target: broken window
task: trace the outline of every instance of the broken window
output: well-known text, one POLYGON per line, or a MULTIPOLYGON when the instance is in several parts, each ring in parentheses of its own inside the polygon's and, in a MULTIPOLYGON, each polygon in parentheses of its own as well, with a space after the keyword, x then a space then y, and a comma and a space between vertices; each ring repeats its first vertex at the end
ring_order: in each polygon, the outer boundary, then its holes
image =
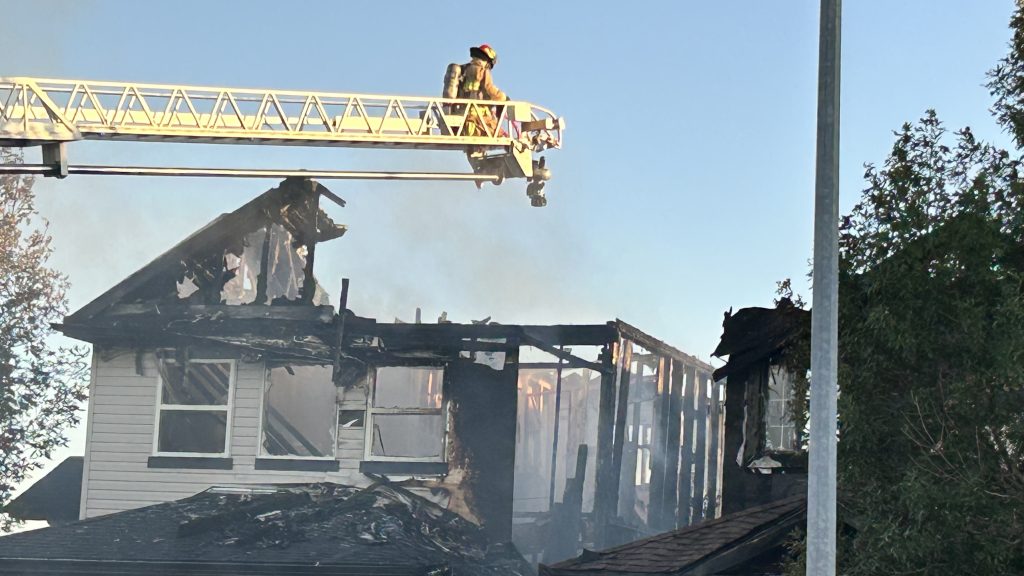
POLYGON ((228 417, 233 379, 234 361, 226 360, 191 360, 186 363, 167 359, 160 361, 160 389, 158 398, 156 454, 223 455, 228 454, 228 417))
POLYGON ((277 366, 268 370, 264 388, 261 445, 261 456, 269 456, 315 458, 334 458, 336 442, 336 408, 337 390, 332 378, 333 367, 318 365, 277 366))
POLYGON ((232 276, 224 285, 220 295, 224 303, 232 305, 256 303, 261 304, 271 304, 276 299, 299 300, 304 284, 308 248, 283 226, 275 223, 245 235, 243 239, 241 254, 224 251, 224 269, 232 276), (269 271, 265 279, 265 300, 257 302, 264 260, 269 271))
POLYGON ((340 429, 364 429, 365 411, 361 410, 340 410, 338 417, 338 425, 340 429))
POLYGON ((257 292, 257 286, 262 264, 261 260, 264 241, 266 236, 266 228, 261 228, 254 232, 247 234, 243 237, 241 254, 236 254, 227 249, 224 254, 224 267, 226 272, 232 275, 230 279, 224 283, 221 293, 221 299, 226 304, 232 305, 249 304, 255 301, 257 292))
POLYGON ((778 365, 772 365, 769 374, 767 404, 767 412, 765 420, 766 448, 770 451, 796 451, 798 447, 797 440, 797 433, 794 421, 789 410, 794 394, 793 377, 791 373, 783 367, 778 365))
POLYGON ((445 461, 445 444, 446 418, 442 400, 443 369, 432 367, 380 367, 373 372, 372 391, 370 398, 368 416, 372 433, 367 435, 368 444, 366 454, 367 459, 379 460, 445 461))

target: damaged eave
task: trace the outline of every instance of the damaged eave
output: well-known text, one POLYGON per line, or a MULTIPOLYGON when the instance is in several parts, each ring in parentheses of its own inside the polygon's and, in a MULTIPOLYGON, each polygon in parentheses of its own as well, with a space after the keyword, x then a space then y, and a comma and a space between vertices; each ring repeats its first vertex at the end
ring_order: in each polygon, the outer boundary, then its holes
POLYGON ((771 359, 792 344, 799 340, 809 332, 811 311, 796 307, 789 299, 782 298, 775 308, 750 307, 741 309, 734 314, 730 311, 725 313, 723 323, 723 332, 720 342, 712 355, 720 358, 728 355, 728 363, 714 371, 713 377, 717 381, 730 375, 738 373, 758 362, 771 359))
POLYGON ((315 361, 331 360, 334 347, 330 341, 336 316, 332 306, 161 306, 140 304, 114 306, 109 313, 88 322, 55 324, 54 328, 67 336, 92 343, 116 346, 165 346, 177 344, 212 344, 237 348, 263 354, 315 361))

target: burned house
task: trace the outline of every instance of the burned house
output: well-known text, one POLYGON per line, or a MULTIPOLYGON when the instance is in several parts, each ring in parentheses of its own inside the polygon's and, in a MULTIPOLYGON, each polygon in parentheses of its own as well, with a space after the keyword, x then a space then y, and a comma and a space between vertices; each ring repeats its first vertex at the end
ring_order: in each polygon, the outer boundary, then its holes
POLYGON ((714 372, 714 380, 727 382, 725 461, 723 468, 723 501, 726 514, 806 492, 807 453, 802 443, 802 419, 795 417, 792 409, 799 382, 798 372, 807 362, 810 311, 797 307, 788 299, 782 298, 775 308, 745 308, 734 313, 727 313, 723 323, 723 335, 713 355, 728 358, 727 364, 714 372))
POLYGON ((747 308, 725 314, 722 338, 713 356, 729 358, 726 364, 713 372, 713 381, 725 383, 724 421, 725 429, 722 442, 721 487, 722 515, 709 522, 692 525, 679 522, 677 529, 597 551, 585 550, 575 558, 540 566, 541 576, 624 576, 656 573, 677 576, 720 575, 780 575, 790 554, 786 541, 806 522, 806 454, 802 444, 801 419, 793 417, 794 398, 799 392, 799 373, 805 362, 810 313, 782 298, 775 308, 747 308))
MULTIPOLYGON (((513 541, 530 560, 556 561, 573 556, 582 548, 607 546, 716 517, 721 509, 725 387, 713 381, 711 366, 619 320, 589 325, 511 325, 492 323, 382 323, 348 309, 348 281, 333 303, 313 274, 317 246, 346 232, 323 211, 322 202, 345 203, 322 185, 307 179, 288 179, 230 214, 222 215, 67 318, 58 327, 65 335, 93 344, 86 450, 82 464, 79 518, 92 522, 183 499, 211 490, 286 489, 290 485, 328 483, 357 489, 383 482, 397 485, 479 527, 490 543, 513 541)), ((0 559, 12 552, 0 538, 0 559)))

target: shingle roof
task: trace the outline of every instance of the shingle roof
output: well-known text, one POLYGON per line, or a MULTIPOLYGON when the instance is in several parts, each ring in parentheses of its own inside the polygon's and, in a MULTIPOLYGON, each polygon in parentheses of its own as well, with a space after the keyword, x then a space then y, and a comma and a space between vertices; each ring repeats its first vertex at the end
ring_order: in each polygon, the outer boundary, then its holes
POLYGON ((213 489, 185 499, 0 538, 0 564, 9 565, 13 558, 40 568, 60 561, 138 563, 143 565, 192 564, 218 564, 226 566, 271 564, 294 567, 369 566, 365 573, 378 573, 381 567, 389 567, 391 573, 423 573, 443 565, 467 571, 458 573, 512 576, 531 573, 524 559, 510 547, 489 547, 479 527, 413 493, 393 485, 379 484, 363 489, 333 484, 276 486, 263 493, 227 493, 213 489))
POLYGON ((51 471, 4 507, 4 511, 16 519, 25 520, 45 520, 53 524, 77 520, 79 514, 83 465, 83 456, 72 456, 67 458, 51 471))
MULTIPOLYGON (((665 533, 599 552, 586 551, 577 558, 559 563, 549 567, 541 566, 541 576, 573 576, 611 574, 619 575, 650 574, 687 575, 729 554, 732 561, 741 562, 774 545, 780 544, 792 528, 799 524, 805 516, 806 497, 801 495, 742 511, 696 525, 665 533), (742 548, 751 543, 749 553, 744 555, 742 548)), ((728 566, 718 565, 715 570, 723 570, 728 566)))

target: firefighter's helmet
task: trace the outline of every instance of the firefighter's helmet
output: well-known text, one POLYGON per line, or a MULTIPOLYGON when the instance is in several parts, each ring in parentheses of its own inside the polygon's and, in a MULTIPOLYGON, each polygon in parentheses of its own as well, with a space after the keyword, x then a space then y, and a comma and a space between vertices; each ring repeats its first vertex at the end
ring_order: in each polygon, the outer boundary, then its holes
POLYGON ((495 50, 487 44, 483 44, 478 47, 471 47, 470 50, 471 57, 481 58, 489 61, 492 67, 496 66, 497 60, 497 55, 495 50))

